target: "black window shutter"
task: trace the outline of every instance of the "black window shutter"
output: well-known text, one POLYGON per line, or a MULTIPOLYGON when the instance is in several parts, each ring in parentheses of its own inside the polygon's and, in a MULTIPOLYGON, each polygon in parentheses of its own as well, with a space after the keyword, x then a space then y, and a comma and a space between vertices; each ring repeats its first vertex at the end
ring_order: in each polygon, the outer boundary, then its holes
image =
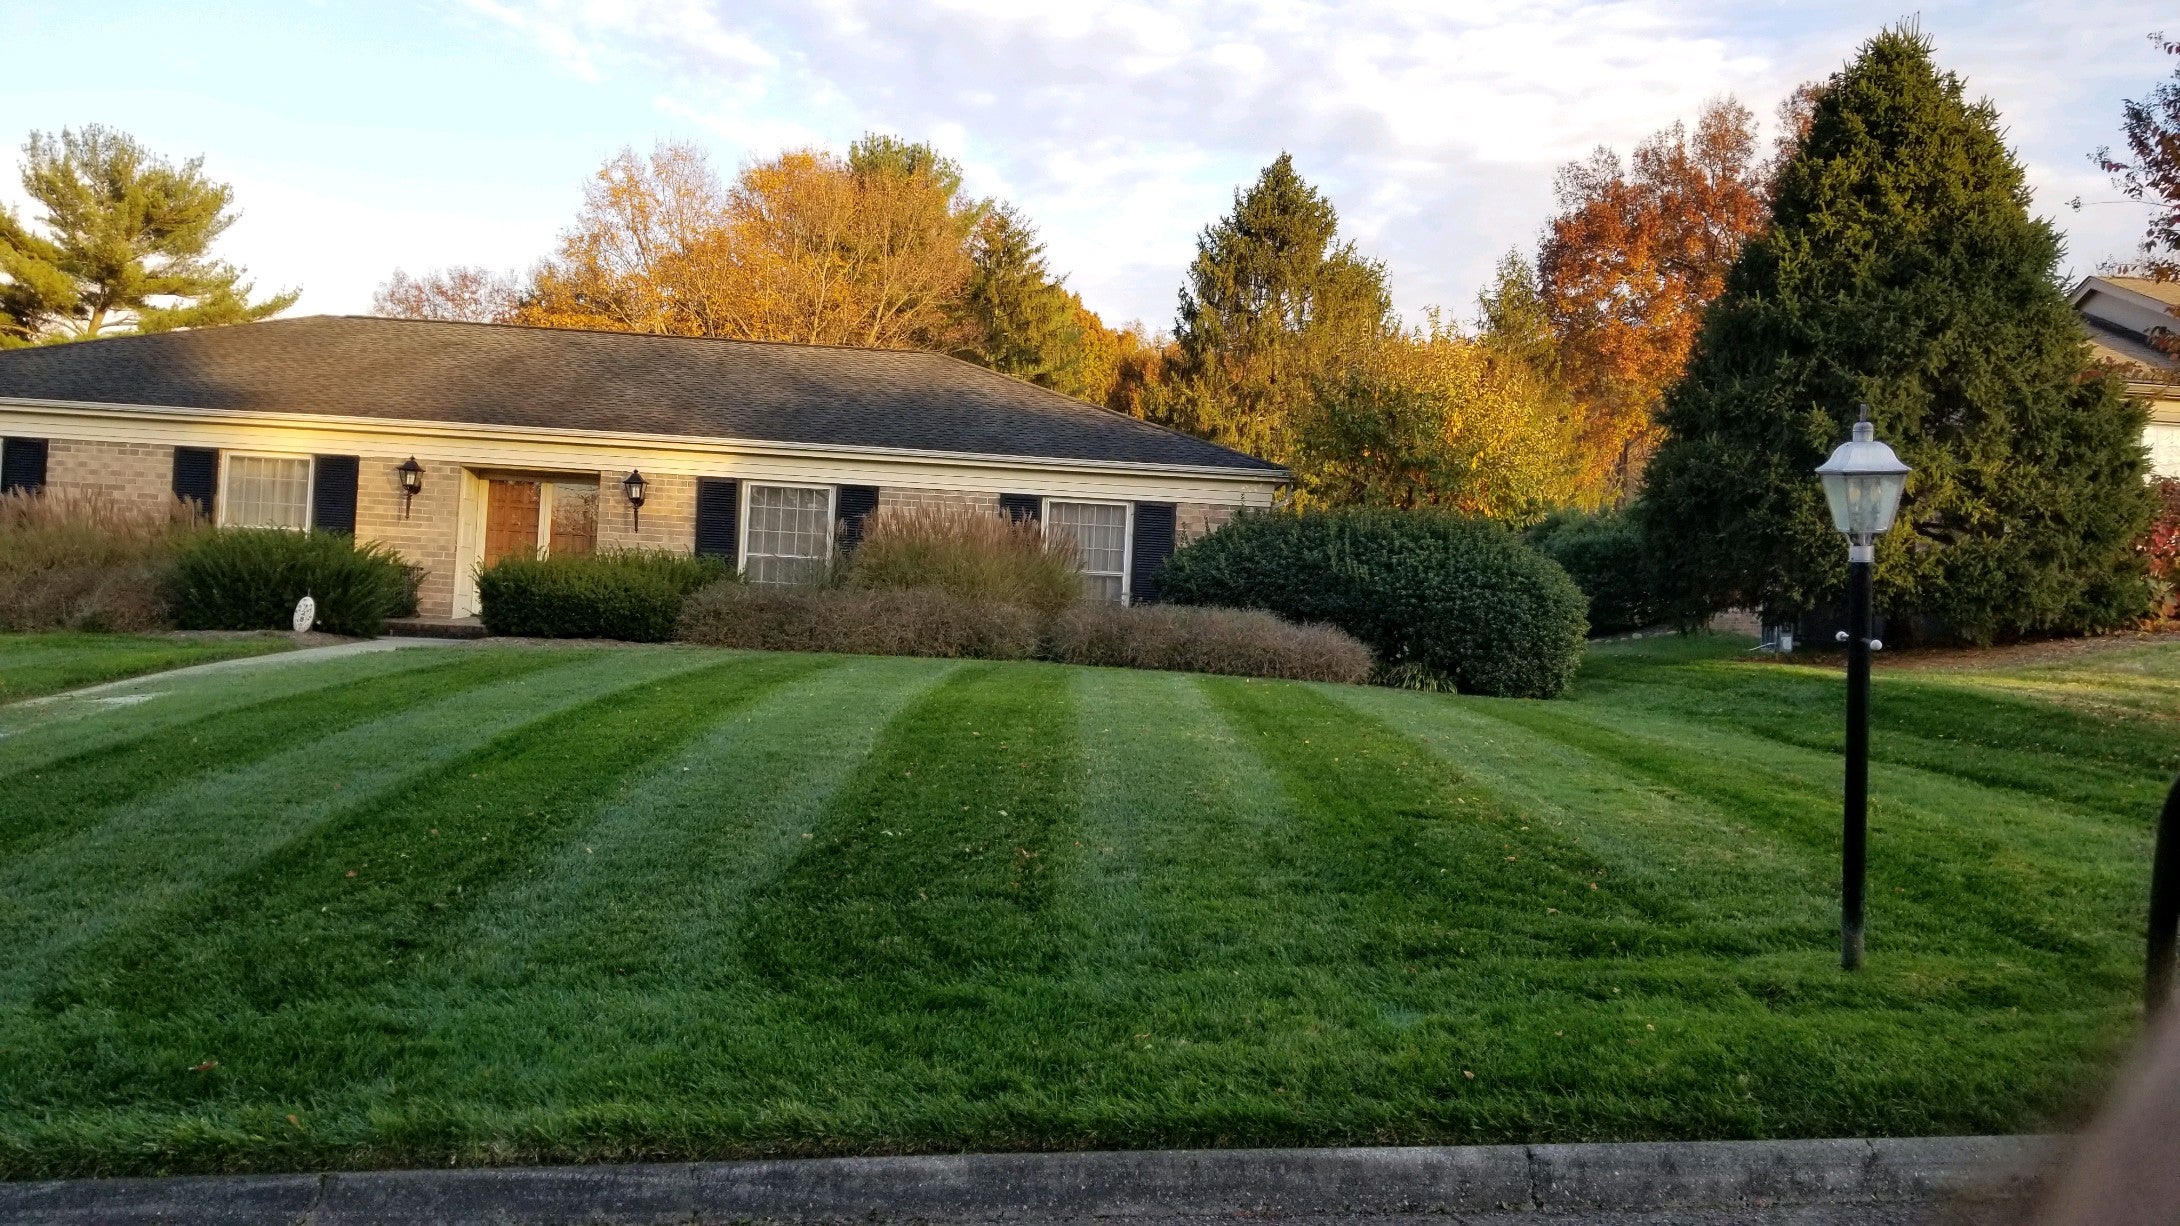
POLYGON ((8 437, 0 441, 0 492, 20 490, 35 491, 43 487, 46 480, 48 445, 45 439, 8 437))
POLYGON ((175 497, 193 502, 200 516, 211 517, 218 485, 219 455, 218 450, 177 447, 174 453, 172 486, 175 497))
POLYGON ((1152 603, 1160 599, 1162 570, 1175 548, 1176 509, 1174 504, 1138 502, 1133 507, 1133 537, 1131 545, 1130 603, 1152 603))
POLYGON ((999 504, 1002 512, 1008 519, 1019 522, 1025 520, 1035 522, 1041 519, 1042 498, 1033 494, 1003 494, 999 495, 999 504))
POLYGON ((731 564, 738 563, 739 481, 700 478, 697 487, 695 551, 698 555, 724 558, 731 564))
POLYGON ((861 543, 865 517, 877 511, 879 500, 879 487, 843 485, 836 487, 835 507, 838 538, 843 552, 851 552, 861 543))
POLYGON ((321 455, 313 457, 312 527, 316 530, 354 535, 357 507, 359 458, 355 456, 321 455))

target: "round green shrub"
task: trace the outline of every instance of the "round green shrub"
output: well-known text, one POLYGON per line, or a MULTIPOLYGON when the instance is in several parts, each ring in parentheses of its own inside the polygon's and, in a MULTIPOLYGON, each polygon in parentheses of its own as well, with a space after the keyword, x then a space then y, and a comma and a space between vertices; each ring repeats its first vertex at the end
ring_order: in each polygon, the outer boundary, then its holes
POLYGON ((1664 616, 1656 575, 1638 522, 1619 511, 1595 513, 1563 512, 1553 515, 1529 530, 1525 539, 1534 548, 1559 563, 1588 599, 1588 621, 1592 635, 1619 634, 1657 624, 1664 616))
POLYGON ((729 567, 720 559, 657 551, 623 551, 547 558, 505 558, 477 574, 482 619, 491 634, 546 638, 599 638, 638 642, 660 642, 672 639, 687 596, 708 584, 731 577, 729 567))
POLYGON ((1435 512, 1357 509, 1244 515, 1174 553, 1163 574, 1165 596, 1178 603, 1261 608, 1296 622, 1329 622, 1365 642, 1377 656, 1381 674, 1434 675, 1448 679, 1462 692, 1513 697, 1553 697, 1565 692, 1579 666, 1585 636, 1584 597, 1562 568, 1495 524, 1435 512))
POLYGON ((169 580, 175 620, 181 629, 238 630, 289 629, 296 602, 309 594, 317 606, 314 628, 337 634, 369 637, 381 633, 385 618, 400 614, 411 601, 409 571, 396 551, 376 543, 359 544, 346 534, 275 529, 220 529, 192 539, 176 555, 169 580))

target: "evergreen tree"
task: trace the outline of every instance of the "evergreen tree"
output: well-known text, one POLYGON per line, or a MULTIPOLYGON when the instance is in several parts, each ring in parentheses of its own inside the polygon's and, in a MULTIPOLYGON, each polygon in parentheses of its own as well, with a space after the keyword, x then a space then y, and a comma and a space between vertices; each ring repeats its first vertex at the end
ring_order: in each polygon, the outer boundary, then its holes
POLYGON ((1833 607, 1843 594, 1846 562, 1813 470, 1847 434, 1859 403, 1869 403, 1877 431, 1914 469, 1895 527, 1877 548, 1876 600, 1896 639, 1928 627, 1971 641, 2112 627, 2143 613, 2148 595, 2131 544, 2149 521, 2140 405, 2125 399, 2118 381, 2092 367, 2076 321, 2054 280, 2061 243, 2049 222, 2030 218, 2022 170, 2004 144, 1993 107, 1965 101, 1960 78, 1934 67, 1929 41, 1910 28, 1879 34, 1824 88, 1801 146, 1781 171, 1769 232, 1745 245, 1706 321, 1687 373, 1665 402, 1668 439, 1650 466, 1640 514, 1684 614, 1748 604, 1786 615, 1833 607))
POLYGON ((1337 238, 1337 214, 1330 202, 1296 174, 1290 155, 1282 153, 1246 192, 1237 192, 1232 213, 1203 231, 1179 302, 1174 378, 1146 408, 1149 415, 1190 432, 1276 461, 1294 453, 1293 422, 1310 397, 1312 385, 1395 331, 1383 268, 1337 238))
POLYGON ((1546 303, 1531 265, 1518 251, 1509 251, 1496 266, 1493 285, 1479 295, 1479 317, 1476 324, 1481 338, 1497 357, 1523 364, 1541 378, 1556 381, 1560 373, 1559 346, 1546 303))
POLYGON ((201 157, 176 165, 153 155, 127 134, 94 125, 58 136, 33 132, 25 148, 24 191, 46 209, 41 233, 23 224, 12 212, 0 208, 0 344, 82 339, 123 332, 211 326, 265 318, 294 304, 298 290, 253 303, 244 271, 208 257, 209 248, 235 222, 231 188, 204 177, 201 157))
POLYGON ((1034 229, 1012 206, 1003 206, 986 215, 969 240, 972 270, 962 301, 968 344, 961 356, 998 371, 1073 395, 1085 395, 1083 371, 1085 340, 1073 297, 1050 274, 1034 229))

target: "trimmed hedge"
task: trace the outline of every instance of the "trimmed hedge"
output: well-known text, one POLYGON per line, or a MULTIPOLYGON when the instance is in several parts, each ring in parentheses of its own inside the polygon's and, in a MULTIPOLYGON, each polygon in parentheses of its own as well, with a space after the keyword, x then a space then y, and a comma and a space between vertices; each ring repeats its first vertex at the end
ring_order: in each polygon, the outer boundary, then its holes
POLYGON ((331 633, 369 637, 381 633, 385 618, 408 612, 413 600, 409 571, 396 551, 376 543, 359 545, 347 534, 269 529, 221 529, 193 538, 176 554, 169 582, 175 621, 182 630, 238 630, 289 629, 297 601, 308 594, 318 607, 314 627, 331 633))
POLYGON ((681 616, 680 637, 693 643, 741 649, 986 659, 1024 659, 1034 657, 1039 645, 1039 616, 1018 606, 935 588, 778 587, 721 582, 693 596, 681 616))
POLYGON ((1617 511, 1592 514, 1561 511, 1528 530, 1526 538, 1530 545, 1560 564, 1588 598, 1588 617, 1591 635, 1614 635, 1655 625, 1665 616, 1655 570, 1639 525, 1629 516, 1617 511))
POLYGON ((547 638, 598 638, 640 642, 662 642, 672 638, 686 598, 699 589, 733 575, 723 560, 661 551, 629 550, 538 559, 507 557, 477 574, 482 621, 493 635, 547 638))
POLYGON ((1329 625, 1294 625, 1264 611, 1167 605, 1124 606, 1080 603, 1055 619, 1048 636, 1047 657, 1060 663, 1345 683, 1363 683, 1373 670, 1370 649, 1350 635, 1329 625))
POLYGON ((1334 624, 1372 647, 1383 675, 1441 677, 1463 692, 1514 697, 1553 697, 1565 692, 1579 667, 1586 630, 1583 595, 1561 567, 1495 524, 1436 512, 1354 509, 1350 510, 1245 514, 1177 551, 1164 568, 1164 594, 1177 603, 1265 609, 1295 622, 1334 624))

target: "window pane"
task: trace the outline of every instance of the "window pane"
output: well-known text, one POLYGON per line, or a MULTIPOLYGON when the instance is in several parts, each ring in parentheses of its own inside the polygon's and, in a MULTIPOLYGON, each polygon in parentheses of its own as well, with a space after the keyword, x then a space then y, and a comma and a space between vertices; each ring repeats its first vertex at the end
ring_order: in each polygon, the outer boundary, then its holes
POLYGON ((746 572, 751 581, 763 584, 798 584, 814 582, 823 577, 831 545, 830 490, 752 485, 749 496, 749 516, 746 555, 746 572))
POLYGON ((306 529, 308 524, 311 461, 303 458, 284 458, 231 454, 226 457, 228 468, 226 484, 227 503, 223 510, 223 520, 228 526, 306 529))
POLYGON ((1121 505, 1054 502, 1047 504, 1047 529, 1057 538, 1073 545, 1082 573, 1085 598, 1116 603, 1122 599, 1126 549, 1128 507, 1121 505))

